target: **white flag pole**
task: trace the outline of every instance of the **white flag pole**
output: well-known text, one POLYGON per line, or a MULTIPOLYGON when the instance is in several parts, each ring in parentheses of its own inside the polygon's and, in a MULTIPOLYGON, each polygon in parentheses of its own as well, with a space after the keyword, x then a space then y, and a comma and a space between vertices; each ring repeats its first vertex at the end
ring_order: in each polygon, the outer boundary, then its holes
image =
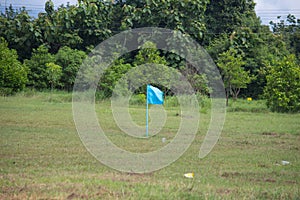
POLYGON ((148 133, 148 86, 147 84, 146 95, 146 136, 147 138, 149 134, 148 133))

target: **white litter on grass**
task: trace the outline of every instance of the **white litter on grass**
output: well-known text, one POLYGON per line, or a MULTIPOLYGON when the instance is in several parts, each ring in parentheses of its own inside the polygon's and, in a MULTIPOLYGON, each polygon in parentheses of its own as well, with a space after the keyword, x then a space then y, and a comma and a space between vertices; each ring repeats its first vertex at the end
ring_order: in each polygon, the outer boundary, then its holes
POLYGON ((186 173, 185 172, 184 177, 189 178, 194 178, 194 173, 186 173))
POLYGON ((281 164, 284 165, 289 165, 291 163, 288 161, 283 161, 285 160, 281 161, 281 164))

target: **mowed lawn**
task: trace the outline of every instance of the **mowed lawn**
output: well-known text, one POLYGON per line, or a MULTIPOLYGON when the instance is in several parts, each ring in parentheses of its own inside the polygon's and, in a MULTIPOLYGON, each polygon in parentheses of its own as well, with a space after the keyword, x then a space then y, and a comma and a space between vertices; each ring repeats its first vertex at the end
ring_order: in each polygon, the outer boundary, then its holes
MULTIPOLYGON (((242 101, 231 103, 226 116, 226 121, 220 138, 213 150, 206 158, 200 159, 198 154, 210 120, 209 108, 201 108, 200 127, 193 143, 180 159, 163 169, 147 174, 131 174, 117 171, 103 165, 88 152, 82 143, 77 133, 72 114, 71 94, 61 93, 36 93, 31 95, 21 94, 11 97, 0 97, 0 199, 300 199, 300 114, 282 114, 268 112, 262 102, 250 102, 242 101), (194 179, 188 179, 183 176, 187 171, 195 174, 194 179), (289 161, 288 165, 282 165, 282 161, 289 161)), ((100 124, 109 138, 117 145, 130 151, 137 152, 152 151, 167 144, 176 133, 180 122, 179 108, 170 106, 165 107, 168 117, 166 124, 159 134, 149 139, 136 139, 122 133, 114 122, 109 101, 99 102, 95 105, 100 124), (162 143, 161 137, 167 138, 167 143, 162 143)), ((145 117, 145 105, 133 105, 129 108, 133 119, 143 125, 145 117)))

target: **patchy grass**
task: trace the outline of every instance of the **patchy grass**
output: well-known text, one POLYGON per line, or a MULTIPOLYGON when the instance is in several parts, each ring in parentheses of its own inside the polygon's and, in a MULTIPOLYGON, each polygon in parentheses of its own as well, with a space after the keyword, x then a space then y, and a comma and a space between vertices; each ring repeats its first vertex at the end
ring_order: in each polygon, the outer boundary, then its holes
MULTIPOLYGON (((210 118, 209 112, 201 112, 201 125, 193 143, 180 159, 163 169, 149 174, 131 174, 118 172, 103 165, 90 155, 81 142, 75 128, 72 116, 72 105, 69 98, 71 94, 53 93, 50 100, 50 93, 34 93, 30 95, 21 94, 11 97, 0 97, 0 199, 296 199, 300 198, 300 122, 300 114, 282 114, 266 112, 254 112, 263 108, 263 102, 249 102, 243 101, 231 102, 222 134, 217 144, 211 153, 204 159, 198 159, 199 149, 207 130, 210 118), (195 172, 195 179, 187 179, 182 176, 187 172, 195 172), (290 161, 290 165, 281 165, 282 160, 290 161), (244 108, 249 106, 248 110, 232 108, 244 108)), ((135 152, 148 151, 162 147, 161 137, 167 137, 167 141, 172 139, 176 133, 180 119, 177 107, 167 106, 166 111, 169 116, 165 126, 159 134, 151 139, 151 141, 132 138, 122 133, 113 121, 109 102, 100 102, 96 104, 98 118, 105 119, 100 121, 101 125, 111 140, 121 147, 135 152)), ((145 118, 143 105, 134 105, 130 107, 133 120, 142 124, 145 118)))

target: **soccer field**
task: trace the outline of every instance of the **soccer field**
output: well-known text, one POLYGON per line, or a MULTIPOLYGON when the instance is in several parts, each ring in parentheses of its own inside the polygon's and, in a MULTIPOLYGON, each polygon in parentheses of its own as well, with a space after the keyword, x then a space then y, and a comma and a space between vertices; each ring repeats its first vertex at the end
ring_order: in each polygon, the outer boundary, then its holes
MULTIPOLYGON (((12 97, 0 97, 0 199, 300 199, 300 114, 282 114, 269 112, 259 103, 240 100, 230 104, 222 133, 214 149, 203 160, 198 157, 200 148, 207 130, 210 119, 209 108, 200 110, 200 126, 194 141, 186 152, 177 161, 162 169, 151 173, 141 174, 131 174, 114 170, 102 164, 89 153, 82 143, 75 127, 72 114, 71 94, 63 93, 36 93, 31 95, 20 94, 12 97), (185 178, 184 173, 194 172, 194 179, 185 178), (289 164, 281 163, 288 160, 289 164)), ((170 106, 165 107, 168 119, 164 127, 159 134, 148 139, 133 138, 123 133, 114 122, 109 101, 96 102, 95 107, 99 122, 110 140, 121 148, 134 152, 148 152, 164 146, 175 136, 180 120, 179 108, 170 106), (166 138, 166 142, 162 142, 162 138, 166 138)), ((133 119, 143 127, 145 116, 145 105, 134 105, 129 108, 133 119)))

